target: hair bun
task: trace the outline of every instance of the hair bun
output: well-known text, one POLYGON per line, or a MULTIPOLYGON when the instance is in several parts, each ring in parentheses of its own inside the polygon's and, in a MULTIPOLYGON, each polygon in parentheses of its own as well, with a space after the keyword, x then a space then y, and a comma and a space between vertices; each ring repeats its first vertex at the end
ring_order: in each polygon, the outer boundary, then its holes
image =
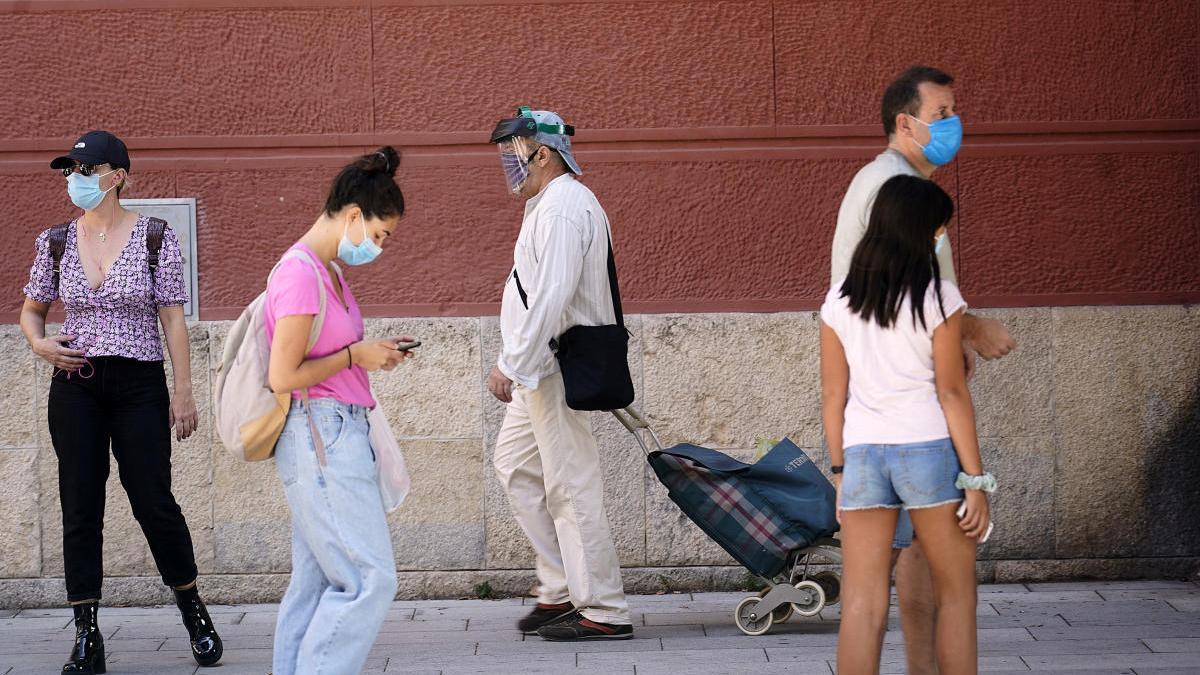
POLYGON ((371 153, 361 156, 355 164, 359 169, 366 173, 384 173, 390 176, 394 176, 399 164, 400 157, 398 152, 393 146, 384 146, 371 153))

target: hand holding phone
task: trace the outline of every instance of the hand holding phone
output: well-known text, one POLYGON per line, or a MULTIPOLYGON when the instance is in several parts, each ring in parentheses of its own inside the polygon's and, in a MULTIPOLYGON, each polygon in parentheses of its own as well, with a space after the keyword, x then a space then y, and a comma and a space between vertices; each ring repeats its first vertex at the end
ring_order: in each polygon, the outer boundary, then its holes
MULTIPOLYGON (((985 543, 989 540, 994 528, 994 522, 989 519, 988 525, 986 530, 982 537, 979 538, 978 543, 981 544, 985 543)), ((966 503, 964 500, 957 510, 956 515, 960 520, 965 516, 967 507, 966 503)))

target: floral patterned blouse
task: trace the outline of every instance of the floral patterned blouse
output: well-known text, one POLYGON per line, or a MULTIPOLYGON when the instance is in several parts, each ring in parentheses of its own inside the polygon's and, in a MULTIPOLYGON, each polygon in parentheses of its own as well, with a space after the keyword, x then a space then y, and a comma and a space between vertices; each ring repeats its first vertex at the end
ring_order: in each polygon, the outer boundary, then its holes
POLYGON ((24 294, 32 300, 49 304, 59 298, 63 302, 67 314, 61 333, 77 337, 70 347, 83 350, 88 357, 117 356, 143 361, 163 361, 163 351, 158 322, 158 308, 182 305, 189 300, 184 282, 182 253, 178 238, 170 227, 165 228, 157 270, 151 280, 146 241, 149 218, 140 215, 127 242, 99 288, 91 289, 77 247, 78 218, 69 223, 65 251, 61 261, 59 290, 54 287, 52 259, 49 250, 49 230, 43 232, 36 241, 36 256, 24 294))

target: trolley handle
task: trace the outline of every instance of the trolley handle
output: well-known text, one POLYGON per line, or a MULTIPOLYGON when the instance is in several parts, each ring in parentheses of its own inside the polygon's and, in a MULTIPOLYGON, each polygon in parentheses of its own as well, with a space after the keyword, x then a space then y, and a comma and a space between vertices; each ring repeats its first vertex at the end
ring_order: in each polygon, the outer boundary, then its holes
POLYGON ((663 450, 663 446, 657 434, 641 414, 631 406, 620 410, 610 410, 612 414, 634 437, 647 455, 651 452, 651 445, 658 451, 663 450))

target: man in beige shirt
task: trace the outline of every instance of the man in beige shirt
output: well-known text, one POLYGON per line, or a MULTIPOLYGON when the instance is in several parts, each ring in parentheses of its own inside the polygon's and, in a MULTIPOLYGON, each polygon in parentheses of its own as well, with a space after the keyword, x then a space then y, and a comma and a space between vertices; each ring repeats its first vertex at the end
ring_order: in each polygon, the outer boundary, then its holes
MULTIPOLYGON (((853 253, 866 232, 872 203, 878 188, 892 176, 903 174, 930 178, 936 169, 952 160, 961 140, 961 123, 956 116, 953 77, 935 68, 914 66, 900 74, 886 89, 882 102, 882 119, 888 142, 887 148, 854 176, 840 207, 831 253, 831 285, 839 286, 848 274, 853 253)), ((936 609, 928 562, 913 534, 912 522, 902 510, 893 546, 897 555, 895 574, 902 627, 906 646, 907 672, 911 674, 938 673, 935 655, 936 609)), ((968 378, 973 374, 976 353, 987 360, 999 358, 1015 348, 1015 342, 1001 322, 967 313, 963 319, 964 349, 968 378)), ((957 282, 950 241, 938 243, 937 256, 941 278, 957 282)))

